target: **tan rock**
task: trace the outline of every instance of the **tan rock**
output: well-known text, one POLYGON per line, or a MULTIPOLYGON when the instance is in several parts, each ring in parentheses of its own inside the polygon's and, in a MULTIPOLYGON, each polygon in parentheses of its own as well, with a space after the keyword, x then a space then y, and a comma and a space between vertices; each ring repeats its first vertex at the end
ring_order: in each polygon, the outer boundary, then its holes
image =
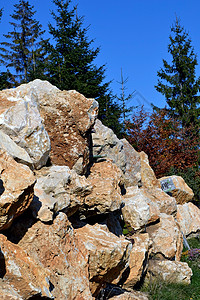
POLYGON ((160 281, 161 280, 170 283, 186 284, 190 284, 191 282, 192 271, 186 262, 173 261, 165 260, 166 261, 158 260, 150 260, 149 263, 148 271, 147 275, 145 279, 147 281, 151 280, 151 281, 156 279, 160 281))
POLYGON ((55 300, 71 299, 78 300, 80 299, 85 300, 92 300, 92 296, 89 288, 88 261, 88 254, 82 242, 77 238, 71 225, 64 213, 59 213, 55 219, 52 225, 43 224, 39 221, 30 228, 28 230, 20 240, 19 244, 30 256, 34 258, 36 262, 40 264, 50 272, 50 281, 54 287, 51 293, 54 297, 55 300))
POLYGON ((143 188, 143 192, 145 196, 149 199, 149 205, 158 207, 158 208, 161 213, 172 214, 176 213, 177 209, 176 199, 175 198, 168 195, 160 188, 143 188))
POLYGON ((29 167, 18 163, 9 155, 4 151, 0 148, 0 229, 5 229, 9 227, 14 219, 25 211, 29 206, 33 198, 34 193, 33 190, 35 181, 35 177, 29 167))
POLYGON ((66 165, 76 170, 78 174, 83 174, 86 170, 91 150, 90 148, 91 134, 91 129, 96 119, 98 111, 98 102, 93 99, 88 99, 76 91, 61 91, 51 85, 47 82, 39 80, 35 80, 27 85, 27 89, 28 89, 36 94, 40 108, 40 112, 51 141, 51 160, 53 164, 62 165, 66 165))
POLYGON ((145 272, 147 268, 148 262, 147 262, 149 254, 149 249, 152 243, 149 238, 148 232, 143 234, 133 235, 131 239, 133 243, 133 247, 130 254, 129 265, 128 270, 129 270, 127 279, 126 280, 123 285, 124 288, 128 290, 133 290, 134 287, 137 282, 139 282, 142 276, 145 272))
POLYGON ((108 231, 106 225, 95 224, 94 226, 88 225, 85 226, 76 230, 77 235, 79 240, 81 240, 84 244, 89 253, 88 260, 89 266, 89 270, 90 288, 93 296, 97 296, 100 290, 106 283, 110 283, 119 276, 125 267, 128 261, 132 244, 127 240, 123 237, 118 237, 108 231))
POLYGON ((37 218, 38 218, 42 221, 47 221, 47 219, 51 220, 53 216, 53 212, 60 211, 66 212, 68 216, 76 212, 79 207, 84 204, 85 196, 92 192, 92 187, 88 181, 85 176, 79 176, 74 170, 70 170, 68 166, 53 166, 49 168, 44 168, 37 172, 37 181, 34 190, 37 198, 31 206, 37 218))
POLYGON ((95 123, 94 128, 92 135, 93 149, 93 153, 94 157, 97 162, 102 160, 102 158, 112 160, 124 173, 126 166, 126 160, 122 141, 120 141, 111 129, 103 125, 101 121, 97 119, 95 123))
POLYGON ((141 190, 136 187, 131 187, 126 189, 128 192, 124 195, 123 200, 124 206, 122 206, 122 212, 123 218, 125 223, 128 228, 136 230, 140 229, 146 225, 151 218, 150 213, 150 208, 148 204, 147 203, 147 197, 146 197, 142 194, 141 190))
POLYGON ((115 164, 110 161, 102 161, 104 162, 95 163, 91 168, 89 177, 87 178, 90 183, 93 187, 92 191, 89 195, 85 197, 85 208, 82 212, 87 215, 103 214, 115 210, 120 209, 122 201, 120 185, 121 187, 123 183, 123 173, 115 164))
POLYGON ((178 224, 175 220, 173 216, 164 214, 162 213, 160 216, 160 222, 154 225, 151 225, 147 227, 147 231, 149 234, 150 238, 152 241, 152 255, 158 257, 169 259, 174 259, 178 261, 179 261, 181 256, 183 245, 183 238, 178 224))
POLYGON ((147 153, 146 155, 143 151, 138 154, 140 154, 141 172, 141 176, 142 186, 146 187, 147 188, 161 188, 159 180, 157 179, 154 172, 152 168, 150 167, 148 158, 147 153))
POLYGON ((161 185, 165 191, 170 192, 170 193, 176 200, 177 204, 183 204, 190 201, 194 196, 194 194, 192 190, 186 183, 182 177, 180 176, 172 175, 174 176, 169 176, 160 178, 159 180, 161 184, 161 185))
MULTIPOLYGON (((5 284, 10 286, 10 292, 8 289, 8 295, 11 294, 11 298, 15 299, 13 294, 21 296, 16 299, 28 299, 32 296, 42 296, 48 299, 54 299, 50 291, 50 284, 49 280, 50 276, 50 273, 34 261, 34 259, 30 256, 20 247, 8 241, 6 237, 0 234, 1 256, 1 277, 3 277, 3 281, 4 282, 0 281, 0 293, 5 291, 5 284)), ((5 298, 9 300, 9 297, 5 298)))
POLYGON ((16 290, 13 290, 15 289, 11 287, 9 283, 6 283, 2 280, 4 279, 0 279, 0 299, 3 300, 23 300, 23 298, 18 294, 16 290))
POLYGON ((177 214, 176 218, 178 223, 179 223, 181 230, 186 236, 190 235, 192 233, 196 233, 200 231, 200 210, 197 206, 192 203, 185 203, 185 204, 177 206, 177 214))
POLYGON ((126 163, 126 167, 124 176, 125 178, 125 183, 126 187, 132 186, 136 186, 141 185, 141 163, 140 154, 130 145, 126 139, 122 139, 121 142, 123 143, 123 147, 125 155, 126 163))

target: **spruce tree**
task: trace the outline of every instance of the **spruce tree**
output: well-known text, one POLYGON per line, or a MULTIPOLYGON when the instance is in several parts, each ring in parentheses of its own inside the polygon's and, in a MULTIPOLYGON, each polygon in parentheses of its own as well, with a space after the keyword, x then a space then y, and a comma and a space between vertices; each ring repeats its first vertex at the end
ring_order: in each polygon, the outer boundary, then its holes
POLYGON ((30 5, 28 1, 20 0, 19 3, 14 5, 14 12, 11 16, 13 20, 12 22, 9 22, 14 29, 3 36, 9 41, 2 42, 0 50, 1 63, 5 65, 9 73, 15 70, 15 85, 19 83, 26 82, 37 77, 37 63, 41 60, 42 54, 40 53, 41 49, 41 42, 40 38, 44 32, 41 29, 41 25, 37 20, 33 18, 35 13, 32 6, 30 5))
POLYGON ((88 28, 83 28, 83 18, 78 17, 77 11, 77 7, 71 7, 71 1, 53 0, 57 10, 52 12, 52 15, 55 21, 55 26, 49 23, 49 31, 53 38, 54 42, 53 44, 49 43, 47 45, 49 55, 48 58, 48 80, 59 88, 67 90, 74 89, 81 93, 85 96, 90 98, 94 98, 98 101, 100 106, 99 113, 99 117, 105 125, 112 127, 118 134, 122 126, 119 123, 119 118, 121 111, 118 105, 114 102, 112 94, 109 90, 109 83, 104 83, 105 75, 105 65, 98 67, 93 63, 98 54, 100 49, 99 48, 93 49, 92 46, 93 40, 88 40, 87 33, 88 28))
POLYGON ((191 40, 188 35, 184 29, 180 24, 180 22, 177 18, 175 24, 171 28, 170 42, 168 46, 168 51, 172 57, 172 62, 168 63, 165 59, 163 62, 164 67, 158 72, 158 77, 160 78, 156 87, 157 91, 161 92, 165 96, 167 103, 169 106, 169 115, 174 118, 180 120, 182 126, 188 126, 192 124, 198 127, 200 120, 199 121, 200 109, 199 105, 200 103, 200 99, 197 94, 199 90, 200 84, 200 79, 195 77, 195 69, 197 65, 197 58, 194 52, 194 50, 191 44, 191 40))

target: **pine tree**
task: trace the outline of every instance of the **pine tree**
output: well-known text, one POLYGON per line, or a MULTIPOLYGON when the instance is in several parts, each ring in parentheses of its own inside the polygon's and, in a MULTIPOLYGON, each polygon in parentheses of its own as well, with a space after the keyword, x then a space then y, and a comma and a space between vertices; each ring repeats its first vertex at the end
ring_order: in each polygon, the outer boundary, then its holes
POLYGON ((180 120, 182 126, 188 126, 192 124, 198 126, 200 121, 199 117, 200 113, 200 99, 197 94, 199 90, 200 84, 200 79, 195 79, 195 69, 197 65, 197 58, 195 54, 194 55, 194 50, 191 44, 191 40, 186 32, 182 26, 181 28, 180 22, 177 18, 175 23, 171 29, 170 42, 168 46, 168 51, 172 57, 172 62, 171 64, 164 60, 163 61, 164 66, 158 73, 159 80, 156 89, 164 95, 169 106, 169 115, 174 118, 180 120))
POLYGON ((2 47, 0 49, 1 53, 0 54, 1 60, 0 62, 4 64, 10 73, 14 69, 16 73, 15 76, 16 80, 15 84, 19 82, 26 82, 37 77, 37 63, 41 60, 42 54, 40 53, 41 49, 41 41, 40 39, 44 31, 41 30, 41 26, 39 22, 33 18, 35 13, 32 6, 30 5, 28 1, 20 0, 19 3, 14 5, 14 12, 11 16, 13 20, 10 24, 11 24, 14 29, 3 36, 10 42, 6 41, 1 43, 2 47))
POLYGON ((125 92, 126 88, 126 84, 128 81, 128 76, 125 80, 123 76, 122 67, 121 69, 121 80, 122 81, 118 82, 121 86, 121 92, 120 97, 117 96, 118 101, 122 103, 122 109, 123 127, 123 132, 125 135, 126 128, 126 124, 128 116, 132 110, 134 108, 132 107, 127 108, 127 102, 132 98, 135 91, 130 94, 129 93, 126 97, 125 92))
POLYGON ((87 34, 88 28, 83 28, 83 18, 78 17, 77 11, 77 7, 71 7, 71 0, 67 1, 59 0, 52 0, 56 7, 56 11, 51 13, 55 21, 55 26, 49 24, 49 31, 54 40, 54 44, 47 43, 47 48, 49 55, 49 68, 47 76, 52 84, 56 85, 58 88, 67 90, 74 89, 81 93, 85 96, 91 98, 95 98, 100 104, 99 117, 105 125, 110 126, 119 132, 119 117, 121 112, 119 107, 113 100, 112 94, 109 90, 109 82, 104 84, 105 76, 105 65, 98 67, 93 63, 100 50, 99 48, 93 49, 91 46, 94 40, 88 40, 87 34))

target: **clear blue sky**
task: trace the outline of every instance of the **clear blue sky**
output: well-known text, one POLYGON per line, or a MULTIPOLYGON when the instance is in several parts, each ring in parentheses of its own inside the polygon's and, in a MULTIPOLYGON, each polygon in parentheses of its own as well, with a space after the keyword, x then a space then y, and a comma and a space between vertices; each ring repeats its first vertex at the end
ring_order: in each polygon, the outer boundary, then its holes
MULTIPOLYGON (((79 4, 78 9, 79 15, 85 16, 85 26, 91 25, 88 34, 89 38, 95 39, 94 47, 101 46, 101 51, 95 62, 98 66, 105 64, 107 69, 106 76, 107 81, 113 80, 111 87, 115 94, 119 93, 120 85, 116 82, 120 80, 120 70, 123 69, 124 76, 129 78, 127 85, 127 94, 135 90, 143 96, 136 96, 132 101, 132 105, 144 104, 147 109, 150 108, 149 102, 161 107, 165 106, 165 100, 163 96, 155 90, 154 86, 157 82, 157 72, 162 66, 162 59, 171 59, 167 52, 167 48, 169 41, 170 28, 175 19, 176 14, 180 19, 182 24, 191 37, 194 48, 200 64, 200 0, 96 0, 72 0, 72 4, 79 4)), ((47 24, 52 21, 50 11, 54 7, 51 0, 29 0, 30 4, 34 6, 37 12, 35 16, 40 22, 47 31, 48 29, 47 24)), ((4 12, 0 28, 1 41, 2 39, 2 34, 9 30, 9 14, 11 14, 13 9, 13 4, 18 3, 18 0, 0 0, 0 7, 4 7, 4 12)), ((200 76, 200 65, 197 68, 197 75, 200 76)))

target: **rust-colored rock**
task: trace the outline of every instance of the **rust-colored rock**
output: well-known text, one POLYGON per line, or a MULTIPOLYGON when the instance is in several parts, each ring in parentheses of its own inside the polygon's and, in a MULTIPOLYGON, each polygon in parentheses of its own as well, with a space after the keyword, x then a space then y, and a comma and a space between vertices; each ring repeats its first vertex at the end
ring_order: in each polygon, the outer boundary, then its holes
POLYGON ((115 164, 110 161, 105 161, 94 164, 91 168, 90 173, 88 180, 93 187, 92 191, 89 195, 85 197, 85 209, 82 210, 84 214, 88 215, 102 214, 119 209, 122 203, 121 190, 120 186, 124 185, 123 184, 123 173, 115 164))
POLYGON ((0 149, 0 229, 5 229, 9 227, 14 219, 25 211, 29 206, 33 198, 34 193, 33 191, 35 180, 35 178, 32 172, 28 166, 17 163, 11 156, 7 154, 4 150, 0 149))
POLYGON ((184 235, 188 236, 191 234, 200 232, 200 210, 197 206, 190 202, 191 203, 186 203, 182 205, 178 205, 177 208, 177 214, 176 219, 177 217, 177 222, 179 223, 181 230, 184 234, 184 235))
POLYGON ((156 258, 174 259, 178 261, 179 261, 181 256, 183 245, 183 239, 181 231, 179 226, 172 215, 167 215, 163 213, 160 216, 160 222, 154 225, 147 227, 147 231, 152 241, 152 255, 158 257, 156 258))
POLYGON ((42 296, 47 298, 45 299, 54 299, 50 291, 50 284, 49 280, 50 276, 50 272, 44 269, 41 265, 36 263, 36 261, 23 250, 20 246, 13 244, 7 240, 6 236, 0 235, 0 243, 1 247, 0 258, 0 267, 1 279, 2 277, 4 282, 0 281, 0 294, 4 292, 5 294, 6 285, 11 286, 8 290, 7 298, 3 299, 14 299, 14 292, 20 297, 16 299, 28 299, 32 296, 42 296))
POLYGON ((82 242, 78 240, 70 223, 64 213, 59 213, 52 225, 43 224, 43 223, 39 221, 30 228, 28 230, 18 244, 24 249, 26 249, 27 253, 33 257, 36 262, 40 264, 50 272, 50 280, 54 287, 52 294, 55 300, 71 299, 78 300, 92 300, 92 296, 89 288, 88 261, 88 254, 82 242))
POLYGON ((81 240, 84 244, 89 253, 88 259, 89 269, 90 288, 93 296, 97 296, 101 288, 107 283, 111 282, 118 277, 125 267, 128 261, 130 253, 132 246, 130 242, 123 237, 118 237, 108 231, 106 225, 95 224, 94 226, 88 225, 85 226, 76 230, 77 235, 79 240, 81 240))
POLYGON ((194 194, 192 190, 186 183, 182 177, 180 176, 172 175, 174 176, 169 176, 160 178, 159 180, 162 186, 162 182, 165 183, 168 181, 172 182, 172 185, 170 190, 169 191, 173 198, 174 197, 176 200, 177 204, 183 204, 188 202, 191 201, 194 196, 194 194))

